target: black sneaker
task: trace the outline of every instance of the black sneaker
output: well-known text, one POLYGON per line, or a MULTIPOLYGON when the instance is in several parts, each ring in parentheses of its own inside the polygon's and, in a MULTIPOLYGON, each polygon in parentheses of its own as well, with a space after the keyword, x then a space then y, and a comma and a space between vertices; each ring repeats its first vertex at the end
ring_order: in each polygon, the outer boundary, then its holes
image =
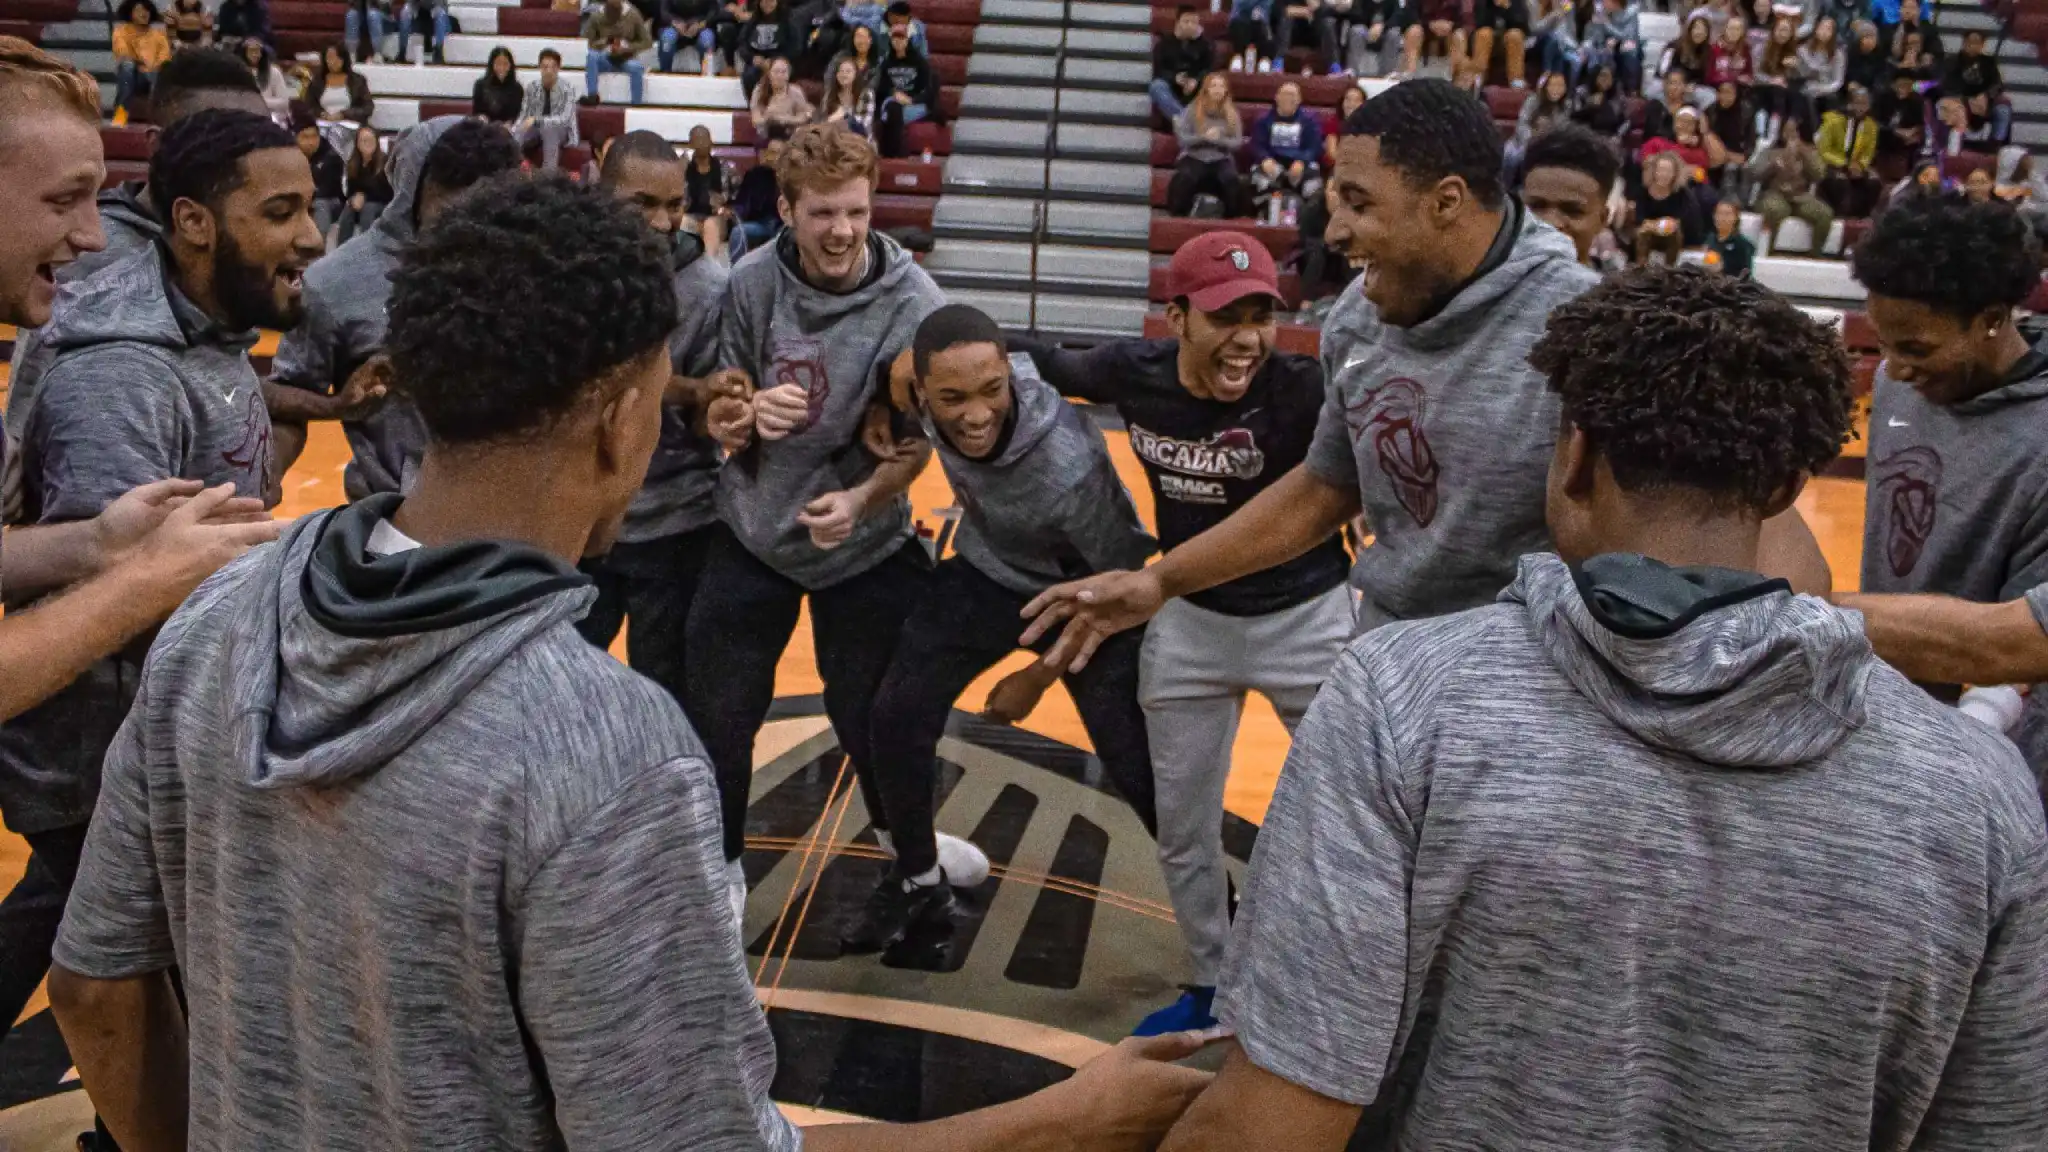
POLYGON ((842 938, 842 949, 849 954, 872 954, 887 950, 919 924, 944 922, 952 916, 955 905, 952 889, 943 882, 928 886, 910 883, 893 868, 886 873, 867 903, 855 928, 842 938))

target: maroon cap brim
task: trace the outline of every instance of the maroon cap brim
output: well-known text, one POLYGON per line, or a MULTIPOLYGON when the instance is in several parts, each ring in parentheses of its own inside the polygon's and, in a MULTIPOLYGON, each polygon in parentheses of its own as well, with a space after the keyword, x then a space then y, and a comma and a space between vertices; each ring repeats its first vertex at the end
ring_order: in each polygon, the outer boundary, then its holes
POLYGON ((1188 298, 1192 307, 1203 312, 1214 312, 1219 311, 1249 296, 1268 296, 1278 304, 1282 300, 1277 285, 1254 278, 1244 278, 1210 286, 1190 294, 1188 298))

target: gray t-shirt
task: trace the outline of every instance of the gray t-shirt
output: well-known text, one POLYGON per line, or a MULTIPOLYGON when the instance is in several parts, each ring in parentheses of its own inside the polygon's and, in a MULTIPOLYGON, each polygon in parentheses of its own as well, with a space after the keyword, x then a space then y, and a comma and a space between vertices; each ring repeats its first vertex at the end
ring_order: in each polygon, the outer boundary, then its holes
POLYGON ((1511 579, 1519 556, 1549 547, 1544 492, 1559 421, 1558 401, 1526 359, 1553 309, 1597 284, 1598 275, 1578 265, 1571 240, 1517 206, 1503 226, 1505 243, 1435 316, 1406 329, 1384 324, 1356 282, 1346 289, 1325 323, 1322 348, 1327 398, 1305 465, 1314 476, 1333 486, 1358 489, 1374 541, 1357 556, 1351 583, 1361 591, 1360 628, 1486 604, 1511 579))
POLYGON ((1352 642, 1301 724, 1257 846, 1224 972, 1218 1012, 1256 1066, 1324 1096, 1367 1107, 1355 1149, 1797 1149, 1803 1152, 2042 1149, 2048 1138, 2048 831, 2029 775, 2006 741, 1929 697, 1872 656, 1854 614, 1778 591, 1706 613, 1664 639, 1628 639, 1593 624, 1571 574, 1554 555, 1532 555, 1500 605, 1383 628, 1352 642))
MULTIPOLYGON (((618 535, 622 543, 649 542, 702 528, 716 521, 715 489, 722 455, 716 443, 693 426, 697 414, 687 406, 664 406, 662 432, 641 490, 634 497, 618 535)), ((701 380, 717 368, 719 328, 728 276, 724 266, 700 253, 676 274, 674 282, 678 300, 679 326, 670 339, 671 366, 676 374, 701 380)))

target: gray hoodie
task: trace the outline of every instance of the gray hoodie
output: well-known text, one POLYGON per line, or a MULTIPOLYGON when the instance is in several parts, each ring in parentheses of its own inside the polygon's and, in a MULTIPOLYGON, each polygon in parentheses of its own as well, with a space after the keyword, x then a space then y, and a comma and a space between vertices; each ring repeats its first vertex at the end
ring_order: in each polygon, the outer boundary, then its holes
POLYGON ((116 979, 180 966, 189 998, 191 1147, 224 1152, 280 1148, 502 1150, 667 1148, 794 1152, 800 1140, 766 1095, 777 1063, 725 889, 716 788, 701 745, 668 695, 581 639, 572 627, 594 595, 573 569, 527 547, 485 542, 372 554, 368 541, 399 498, 384 495, 299 521, 279 544, 254 551, 207 582, 161 631, 130 718, 108 756, 105 790, 55 952, 58 963, 89 977, 116 979))
POLYGON ((1328 394, 1305 465, 1316 477, 1333 486, 1359 489, 1374 542, 1358 554, 1351 581, 1361 592, 1360 627, 1465 609, 1488 602, 1512 579, 1518 557, 1550 546, 1544 515, 1547 475, 1559 421, 1558 400, 1526 359, 1553 309, 1593 287, 1599 276, 1578 264, 1572 241, 1514 203, 1482 268, 1435 315, 1407 329, 1384 324, 1356 281, 1346 289, 1324 323, 1322 353, 1328 394))
MULTIPOLYGON (((622 543, 647 542, 703 528, 716 520, 715 490, 722 456, 715 442, 692 426, 696 413, 687 406, 665 406, 662 433, 642 488, 631 503, 618 537, 622 543)), ((677 235, 678 270, 674 279, 680 323, 669 342, 673 371, 690 378, 704 378, 717 368, 720 322, 728 280, 725 266, 705 256, 701 241, 685 232, 677 235)))
POLYGON ((1596 557, 1575 576, 1554 554, 1529 555, 1499 605, 1382 628, 1350 645, 1301 725, 1258 844, 1226 967, 1218 1013, 1256 1065, 1326 1096, 1368 1106, 1355 1148, 1799 1149, 1803 1152, 2042 1149, 2048 1139, 2048 833, 2030 775, 2005 740, 1923 694, 1871 654, 1857 616, 1744 572, 1667 568, 1639 557, 1596 557))
MULTIPOLYGON (((2002 386, 1958 405, 1937 405, 1880 369, 1874 384, 1869 436, 1861 591, 1873 593, 1936 593, 1988 604, 2025 599, 2043 628, 2048 628, 2048 470, 2041 466, 2042 445, 2048 442, 2048 358, 2029 356, 2002 386)), ((2048 687, 2037 686, 2027 699, 2020 725, 2011 733, 2037 773, 2048 781, 2048 687)), ((1942 699, 1954 701, 1961 686, 1929 686, 1942 699)))
MULTIPOLYGON (((19 503, 11 524, 52 523, 89 519, 135 486, 173 477, 236 485, 241 496, 270 498, 271 428, 258 381, 246 355, 256 333, 225 331, 170 284, 159 246, 151 245, 60 289, 52 323, 44 329, 47 365, 29 381, 35 397, 18 416, 19 503)), ((91 814, 102 754, 128 707, 146 639, 123 654, 100 662, 55 697, 0 725, 0 802, 10 827, 24 833, 83 824, 91 814)))
MULTIPOLYGON (((374 227, 311 265, 304 279, 304 320, 281 339, 272 367, 271 382, 329 395, 340 390, 357 368, 384 348, 391 273, 415 233, 415 206, 426 157, 442 134, 465 117, 445 116, 425 121, 401 133, 392 145, 388 172, 394 197, 374 227)), ((427 442, 426 430, 413 405, 394 394, 364 418, 342 422, 353 456, 344 476, 346 494, 353 500, 367 494, 408 490, 427 442)))
POLYGON ((993 459, 978 461, 958 453, 925 414, 924 426, 963 513, 953 547, 968 564, 1006 589, 1028 598, 1057 583, 1104 571, 1140 569, 1158 545, 1144 527, 1107 451, 1101 433, 1039 376, 1032 357, 1022 352, 1011 355, 1012 422, 993 459))
POLYGON ((750 253, 732 270, 720 338, 720 366, 744 370, 762 390, 795 382, 810 394, 809 424, 783 439, 753 444, 720 470, 718 513, 748 552, 809 591, 827 588, 882 563, 909 537, 909 501, 899 496, 888 508, 871 511, 836 549, 817 549, 797 517, 804 505, 822 495, 858 485, 874 471, 877 461, 860 445, 860 429, 879 377, 911 340, 919 323, 945 301, 942 292, 899 244, 878 232, 869 235, 870 272, 859 287, 847 293, 826 292, 807 283, 797 270, 793 237, 786 233, 777 243, 750 253))

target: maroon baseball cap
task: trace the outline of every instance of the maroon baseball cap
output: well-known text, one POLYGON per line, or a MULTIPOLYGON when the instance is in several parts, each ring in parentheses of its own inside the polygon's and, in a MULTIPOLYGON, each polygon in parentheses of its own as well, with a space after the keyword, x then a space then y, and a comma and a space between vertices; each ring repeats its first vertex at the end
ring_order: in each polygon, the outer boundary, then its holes
POLYGON ((1216 312, 1250 295, 1264 295, 1281 300, 1275 263, 1267 249, 1254 238, 1235 231, 1212 231, 1200 235, 1182 245, 1172 258, 1168 274, 1170 298, 1186 297, 1193 308, 1205 312, 1216 312))

